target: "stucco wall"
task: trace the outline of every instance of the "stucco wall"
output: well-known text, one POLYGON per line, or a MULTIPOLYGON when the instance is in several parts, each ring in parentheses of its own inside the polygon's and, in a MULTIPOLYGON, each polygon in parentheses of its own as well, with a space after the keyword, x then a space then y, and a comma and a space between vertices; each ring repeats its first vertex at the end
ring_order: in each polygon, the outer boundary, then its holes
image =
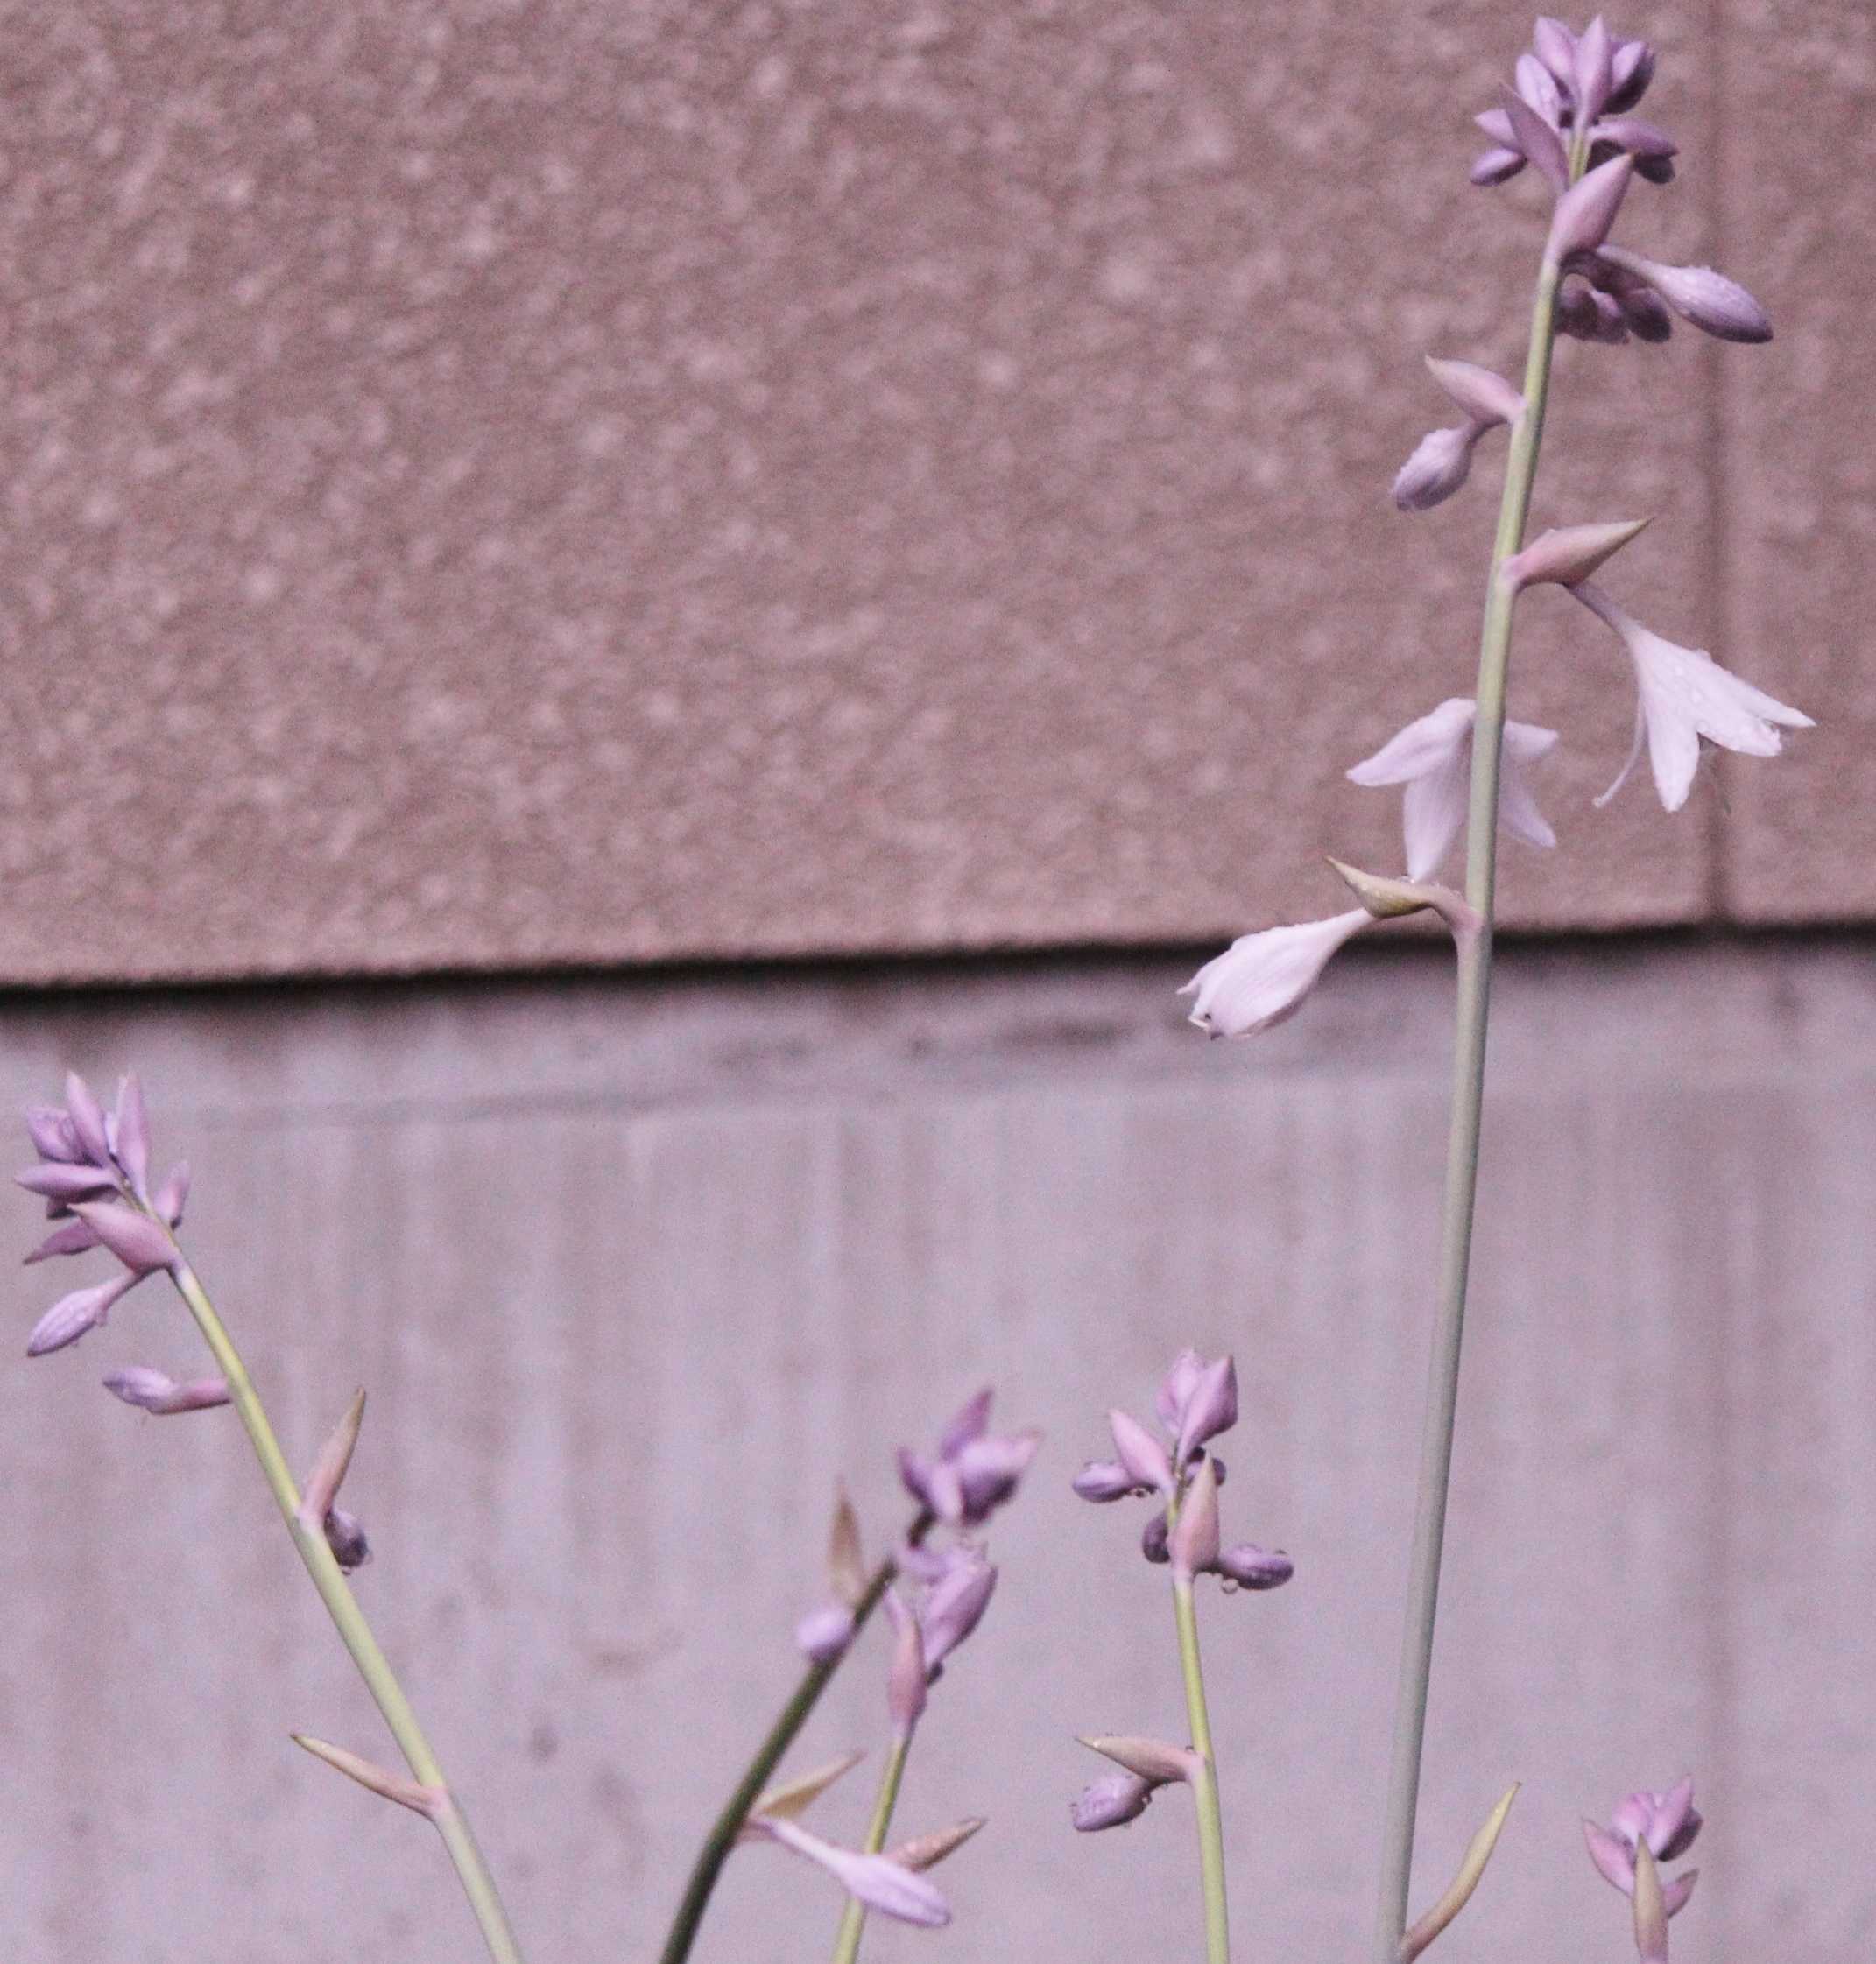
MULTIPOLYGON (((1513 360, 1539 229, 1534 187, 1470 190, 1472 128, 1528 24, 1498 4, 956 4, 674 5, 643 0, 81 4, 15 7, 0 54, 9 116, 0 248, 9 332, 0 623, 10 742, 0 787, 0 980, 228 976, 1197 939, 1324 899, 1320 852, 1389 861, 1393 802, 1339 777, 1395 725, 1468 684, 1496 461, 1462 501, 1411 521, 1386 503, 1393 469, 1443 410, 1421 354, 1513 360)), ((1672 825, 1638 786, 1600 816, 1587 808, 1625 749, 1633 695, 1617 646, 1554 595, 1530 604, 1513 707, 1566 732, 1548 785, 1567 850, 1509 869, 1507 916, 1532 926, 1865 918, 1876 906, 1865 623, 1871 615, 1872 18, 1865 7, 1668 0, 1618 25, 1661 45, 1650 109, 1682 142, 1680 181, 1636 191, 1622 236, 1668 258, 1714 259, 1762 294, 1780 330, 1771 348, 1563 348, 1541 521, 1659 512, 1619 583, 1661 630, 1705 645, 1822 722, 1776 768, 1724 763, 1672 825)))
MULTIPOLYGON (((349 1491, 378 1549, 359 1587, 474 1813, 535 1957, 601 1964, 650 1955, 689 1848, 793 1676, 792 1621, 812 1602, 830 1479, 850 1479, 876 1547, 899 1514, 888 1456, 985 1380, 1047 1440, 1028 1489, 993 1534, 1004 1580, 984 1630, 937 1687, 904 1803, 913 1826, 983 1810, 992 1826, 943 1873, 959 1921, 944 1937, 876 1931, 878 1960, 1189 1955, 1196 1938, 1188 1811, 1174 1794, 1122 1835, 1074 1838, 1065 1808, 1091 1768, 1075 1732, 1180 1724, 1165 1579, 1132 1552, 1138 1519, 1073 1501, 1067 1480, 1183 1341, 1238 1352, 1245 1418, 1228 1446, 1227 1524, 1297 1558, 1287 1590, 1204 1606, 1245 1955, 1358 1956, 1368 1926, 1425 1350, 1448 1032, 1445 964, 1400 947, 1351 952, 1302 1017, 1253 1046, 1207 1045, 1178 1021, 1172 959, 584 985, 17 1003, 0 1019, 0 1107, 46 1093, 63 1061, 147 1071, 160 1146, 197 1166, 189 1244, 302 1462, 360 1383, 372 1399, 349 1491)), ((1507 1781, 1527 1783, 1456 1956, 1625 1955, 1626 1911, 1583 1858, 1576 1817, 1691 1769, 1710 1820, 1675 1954, 1864 1964, 1870 1924, 1872 1524, 1876 1060, 1866 944, 1515 950, 1503 968, 1478 1268, 1423 1816, 1423 1897, 1507 1781)), ((292 1555, 230 1413, 146 1421, 97 1388, 108 1367, 199 1355, 180 1307, 150 1288, 72 1351, 0 1372, 0 1575, 10 1639, 0 1650, 0 1952, 23 1959, 446 1960, 475 1948, 445 1861, 425 1830, 297 1753, 292 1728, 382 1753, 380 1730, 292 1555)), ((757 1849, 737 1857, 699 1963, 820 1955, 838 1905, 821 1879, 757 1849)), ((881 1739, 883 1658, 876 1643, 851 1661, 795 1763, 881 1739)), ((33 1269, 9 1285, 18 1334, 61 1279, 33 1269)), ((866 1803, 854 1790, 822 1810, 831 1833, 857 1834, 866 1803)))

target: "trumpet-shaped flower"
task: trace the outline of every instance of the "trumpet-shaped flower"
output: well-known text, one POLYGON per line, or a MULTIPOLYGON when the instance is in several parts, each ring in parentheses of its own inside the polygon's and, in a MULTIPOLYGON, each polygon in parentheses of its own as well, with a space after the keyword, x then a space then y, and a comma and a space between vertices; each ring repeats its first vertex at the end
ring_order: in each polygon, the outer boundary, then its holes
POLYGON ((1720 667, 1706 651, 1679 646, 1648 630, 1619 608, 1603 591, 1587 581, 1569 589, 1621 638, 1635 669, 1639 694, 1634 744, 1620 774, 1595 803, 1605 805, 1627 780, 1647 746, 1661 804, 1670 813, 1684 806, 1697 769, 1701 737, 1738 753, 1761 757, 1776 756, 1782 746, 1779 728, 1812 728, 1814 720, 1720 667))
POLYGON ((1361 907, 1320 921, 1274 927, 1242 935, 1223 954, 1203 965, 1178 993, 1195 997, 1188 1020, 1212 1037, 1246 1037, 1277 1025, 1296 1012, 1332 955, 1349 938, 1372 924, 1374 917, 1361 907))
MULTIPOLYGON (((1453 697, 1401 729, 1373 756, 1347 771, 1349 779, 1365 786, 1404 785, 1403 826, 1408 878, 1418 881, 1431 877, 1443 861, 1464 821, 1467 810, 1476 713, 1474 700, 1453 697)), ((1539 810, 1526 776, 1527 769, 1551 751, 1558 740, 1555 731, 1514 721, 1504 725, 1499 794, 1499 823, 1515 837, 1540 847, 1555 847, 1555 834, 1539 810)))

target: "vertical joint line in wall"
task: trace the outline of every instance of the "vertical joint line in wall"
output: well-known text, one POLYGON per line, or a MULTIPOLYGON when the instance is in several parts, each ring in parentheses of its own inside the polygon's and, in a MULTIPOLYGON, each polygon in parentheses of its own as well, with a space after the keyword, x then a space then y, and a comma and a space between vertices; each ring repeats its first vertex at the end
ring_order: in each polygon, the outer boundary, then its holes
MULTIPOLYGON (((1708 619, 1704 623, 1717 653, 1731 644, 1735 614, 1731 575, 1735 510, 1727 474, 1734 447, 1729 389, 1735 370, 1725 358, 1730 345, 1702 335, 1699 348, 1705 379, 1702 448, 1708 509, 1703 561, 1708 619)), ((1703 222, 1709 264, 1724 265, 1727 263, 1724 222, 1731 190, 1732 146, 1729 137, 1728 0, 1706 0, 1709 92, 1704 119, 1703 222)), ((1729 760, 1715 762, 1717 795, 1708 801, 1705 813, 1706 897, 1709 925, 1724 925, 1735 918, 1735 895, 1730 855, 1733 841, 1725 794, 1738 775, 1729 760)))

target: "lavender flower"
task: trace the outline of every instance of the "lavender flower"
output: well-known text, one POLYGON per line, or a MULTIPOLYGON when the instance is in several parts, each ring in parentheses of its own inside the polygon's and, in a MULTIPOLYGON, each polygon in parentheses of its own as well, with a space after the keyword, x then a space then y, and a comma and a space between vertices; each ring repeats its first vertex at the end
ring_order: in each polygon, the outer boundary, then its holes
POLYGON ((1188 1348, 1174 1359, 1154 1398, 1154 1414, 1165 1442, 1133 1417, 1117 1409, 1108 1414, 1117 1458, 1087 1462, 1071 1483, 1078 1496, 1099 1503, 1147 1495, 1161 1502, 1142 1531, 1142 1553, 1150 1563, 1172 1562, 1186 1574, 1216 1573, 1231 1587, 1266 1590, 1289 1580, 1294 1566, 1286 1554, 1247 1544, 1220 1549, 1215 1489, 1224 1482, 1225 1470, 1209 1444, 1237 1424, 1238 1396, 1234 1362, 1229 1355, 1208 1361, 1188 1348), (1182 1496, 1184 1503, 1178 1529, 1169 1526, 1168 1503, 1182 1496))
POLYGON ((1040 1445, 1040 1434, 1033 1430, 1009 1435, 991 1434, 987 1428, 992 1393, 986 1388, 966 1404, 946 1427, 934 1456, 928 1459, 903 1447, 899 1454, 900 1477, 909 1494, 940 1521, 954 1527, 977 1527, 1012 1496, 1040 1445))
MULTIPOLYGON (((1471 698, 1451 698, 1401 729, 1374 755, 1345 772, 1350 780, 1364 786, 1404 785, 1403 828, 1408 879, 1429 879, 1440 868, 1464 822, 1468 800, 1477 705, 1471 698)), ((1525 773, 1528 767, 1547 755, 1558 742, 1557 732, 1520 722, 1506 721, 1502 736, 1499 823, 1515 837, 1540 847, 1555 847, 1555 834, 1539 810, 1525 773)))
POLYGON ((1091 1782, 1071 1805, 1071 1822, 1076 1830, 1086 1834, 1128 1824, 1145 1812, 1157 1784, 1140 1775, 1118 1771, 1091 1782))
POLYGON ((58 1224, 25 1258, 28 1264, 82 1253, 102 1246, 123 1264, 126 1273, 61 1298, 39 1320, 29 1338, 28 1355, 41 1355, 70 1344, 104 1322, 115 1304, 147 1274, 173 1267, 180 1257, 164 1223, 180 1219, 187 1169, 172 1172, 155 1203, 148 1197, 149 1130, 139 1082, 133 1074, 122 1080, 115 1111, 107 1114, 81 1077, 67 1074, 65 1107, 34 1107, 26 1113, 26 1125, 39 1161, 16 1176, 17 1185, 46 1200, 47 1215, 58 1224))
MULTIPOLYGON (((1583 1825, 1590 1859, 1604 1879, 1628 1897, 1635 1896, 1638 1849, 1645 1844, 1654 1862, 1672 1862, 1689 1850, 1703 1822, 1692 1803, 1693 1783, 1690 1776, 1664 1792, 1641 1791, 1629 1794, 1617 1807, 1606 1829, 1585 1819, 1583 1825)), ((1665 1916, 1673 1917, 1690 1897, 1699 1871, 1692 1869, 1660 1886, 1665 1916)))
POLYGON ((1358 908, 1322 920, 1264 929, 1238 937, 1224 953, 1204 964, 1178 993, 1195 998, 1188 1020, 1211 1037, 1248 1037, 1276 1026, 1297 1012, 1334 954, 1351 937, 1373 924, 1375 917, 1365 908, 1358 908))
POLYGON ((935 1886, 908 1867, 885 1855, 864 1854, 836 1846, 810 1833, 786 1816, 752 1813, 745 1827, 748 1833, 777 1841, 824 1869, 869 1911, 924 1927, 942 1927, 951 1920, 949 1905, 935 1886))
POLYGON ((1779 728, 1812 728, 1814 720, 1723 668, 1705 651, 1682 647, 1642 627, 1587 580, 1570 588, 1573 594, 1621 638, 1635 672, 1639 689, 1634 746, 1617 778, 1596 801, 1600 807, 1625 785, 1647 746, 1661 806, 1671 813, 1685 805, 1698 764, 1702 737, 1739 754, 1770 757, 1782 748, 1779 728))
POLYGON ((105 1377, 102 1384, 122 1401, 156 1415, 169 1415, 221 1407, 231 1400, 225 1377, 212 1376, 180 1383, 159 1370, 147 1367, 124 1367, 105 1377))

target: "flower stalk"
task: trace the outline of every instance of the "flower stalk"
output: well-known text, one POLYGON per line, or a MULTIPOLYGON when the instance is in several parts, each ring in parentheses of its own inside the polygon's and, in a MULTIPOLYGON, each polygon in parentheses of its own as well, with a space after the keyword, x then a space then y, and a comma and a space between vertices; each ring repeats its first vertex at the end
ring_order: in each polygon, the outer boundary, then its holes
POLYGON ((1221 1810, 1212 1740, 1201 1662, 1193 1583, 1190 1577, 1175 1573, 1173 1585, 1175 1619, 1194 1759, 1189 1775, 1197 1824, 1206 1932, 1208 1964, 1229 1964, 1229 1932, 1221 1810))
MULTIPOLYGON (((862 1847, 864 1853, 876 1855, 885 1849, 902 1780, 912 1735, 907 1732, 895 1735, 885 1764, 871 1819, 862 1847)), ((857 1897, 850 1897, 837 1931, 829 1964, 856 1964, 867 1906, 857 1897)))
MULTIPOLYGON (((1467 830, 1465 899, 1478 919, 1471 931, 1456 935, 1456 988, 1452 1102, 1441 1228, 1436 1315, 1421 1439, 1420 1470, 1383 1845, 1375 1957, 1378 1964, 1396 1964, 1407 1924, 1413 1848, 1450 1471, 1478 1166, 1493 940, 1499 776, 1515 589, 1499 578, 1499 567, 1522 546, 1541 446, 1554 344, 1560 267, 1547 256, 1534 294, 1523 391, 1525 407, 1513 433, 1486 590, 1481 637, 1467 830)), ((1582 158, 1572 156, 1573 175, 1580 175, 1582 158)))
POLYGON ((307 1521, 292 1472, 244 1363, 193 1268, 179 1256, 173 1271, 174 1284, 211 1351, 303 1564, 410 1769, 413 1780, 432 1797, 423 1812, 435 1822, 494 1964, 523 1964, 523 1956, 485 1859, 406 1697, 339 1564, 320 1520, 307 1521))
MULTIPOLYGON (((808 1664, 796 1688, 758 1748, 699 1850, 659 1957, 659 1964, 685 1964, 723 1866, 752 1807, 814 1709, 845 1653, 844 1650, 808 1664)), ((896 1560, 888 1557, 872 1571, 862 1596, 852 1608, 855 1633, 867 1622, 899 1572, 896 1560)), ((935 1524, 935 1515, 923 1508, 907 1532, 906 1545, 918 1546, 935 1524)))

